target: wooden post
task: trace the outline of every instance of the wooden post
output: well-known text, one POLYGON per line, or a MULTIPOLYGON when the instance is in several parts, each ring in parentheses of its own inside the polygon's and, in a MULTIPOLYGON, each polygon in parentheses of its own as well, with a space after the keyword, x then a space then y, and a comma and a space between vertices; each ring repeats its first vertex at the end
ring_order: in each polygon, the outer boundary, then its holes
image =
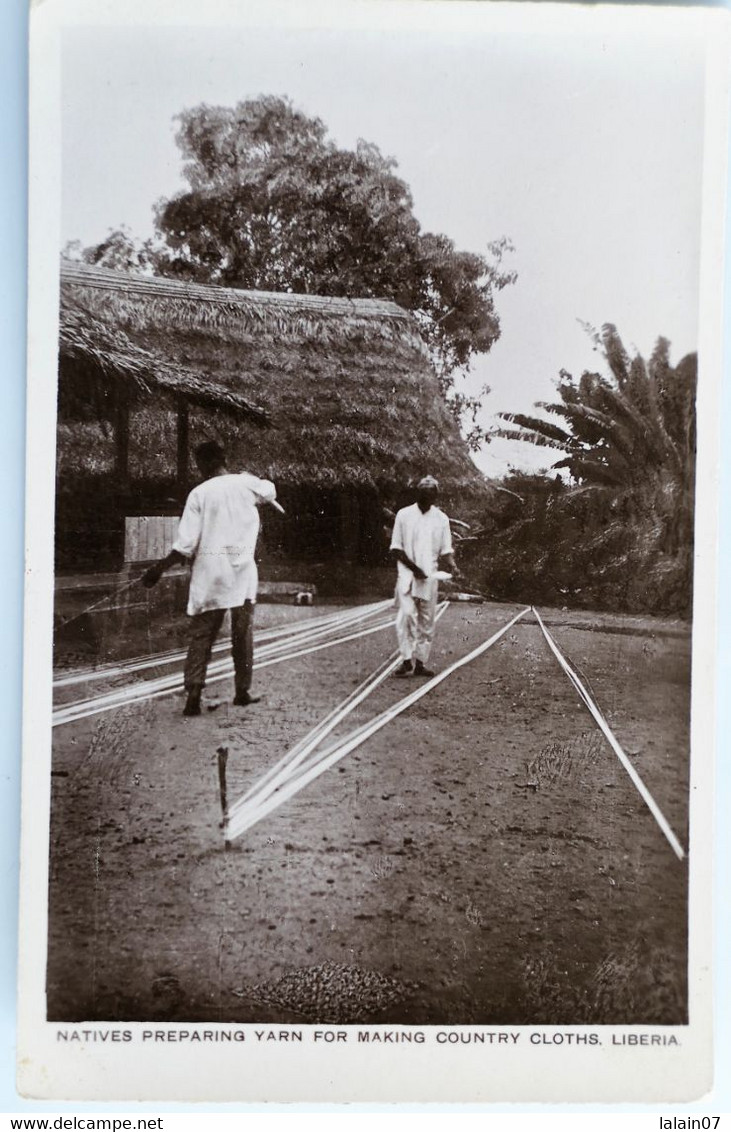
POLYGON ((130 413, 129 402, 124 392, 118 394, 115 431, 116 450, 115 457, 115 477, 120 490, 127 491, 129 484, 129 419, 130 413))
POLYGON ((338 494, 338 506, 340 522, 340 537, 342 554, 345 561, 353 563, 359 561, 360 525, 360 515, 359 500, 352 487, 344 487, 338 494))
POLYGON ((182 497, 187 494, 188 486, 189 465, 188 460, 189 438, 189 413, 187 401, 181 397, 177 403, 177 485, 182 497))
POLYGON ((230 848, 230 842, 228 838, 228 823, 229 817, 228 813, 227 796, 226 771, 228 756, 228 747, 221 746, 217 750, 217 760, 219 784, 219 793, 222 812, 222 819, 220 826, 224 832, 224 847, 226 851, 230 848))

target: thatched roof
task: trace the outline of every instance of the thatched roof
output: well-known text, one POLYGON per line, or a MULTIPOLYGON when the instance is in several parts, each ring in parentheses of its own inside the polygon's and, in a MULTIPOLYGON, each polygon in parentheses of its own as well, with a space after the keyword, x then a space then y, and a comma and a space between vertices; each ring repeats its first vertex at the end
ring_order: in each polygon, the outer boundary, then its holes
POLYGON ((71 280, 86 281, 90 270, 97 276, 99 270, 79 265, 63 266, 62 277, 59 357, 62 366, 69 362, 75 367, 110 382, 121 382, 137 392, 150 393, 157 389, 182 396, 191 403, 211 408, 218 408, 255 421, 261 425, 268 423, 269 414, 241 393, 217 382, 205 373, 191 372, 188 368, 137 346, 122 329, 93 314, 79 295, 70 296, 65 285, 71 280))
POLYGON ((252 470, 274 475, 279 482, 328 486, 352 484, 394 488, 430 470, 449 487, 479 491, 484 483, 444 402, 413 317, 393 303, 375 299, 350 299, 237 290, 127 274, 64 260, 61 272, 61 356, 152 390, 155 386, 184 394, 203 406, 235 409, 271 427, 255 430, 243 424, 235 435, 252 470))

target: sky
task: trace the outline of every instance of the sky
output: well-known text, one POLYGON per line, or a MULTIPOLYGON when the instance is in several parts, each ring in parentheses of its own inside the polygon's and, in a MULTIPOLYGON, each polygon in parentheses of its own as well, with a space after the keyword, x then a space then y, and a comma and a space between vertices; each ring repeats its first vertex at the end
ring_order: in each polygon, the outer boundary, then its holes
MULTIPOLYGON (((256 22, 247 26, 78 26, 64 30, 62 62, 62 239, 94 243, 122 224, 140 239, 153 234, 153 203, 183 188, 174 114, 203 102, 226 106, 260 94, 287 94, 304 113, 322 118, 335 142, 350 149, 362 137, 397 159, 399 174, 411 187, 416 215, 424 230, 446 233, 460 249, 483 253, 490 241, 506 235, 516 248, 504 265, 518 272, 518 281, 496 298, 503 334, 490 353, 476 362, 466 388, 491 387, 480 423, 489 427, 498 411, 530 412, 536 400, 552 400, 560 369, 577 373, 601 364, 582 325, 615 322, 626 344, 647 355, 660 334, 670 339, 674 361, 697 348, 705 48, 699 25, 656 10, 652 28, 586 8, 552 24, 525 7, 522 23, 497 26, 486 6, 457 5, 448 24, 421 15, 442 5, 410 5, 414 17, 393 27, 374 3, 375 18, 357 29, 337 19, 322 27, 256 22)), ((488 475, 502 475, 509 467, 545 467, 548 451, 497 440, 484 447, 475 460, 488 475)))

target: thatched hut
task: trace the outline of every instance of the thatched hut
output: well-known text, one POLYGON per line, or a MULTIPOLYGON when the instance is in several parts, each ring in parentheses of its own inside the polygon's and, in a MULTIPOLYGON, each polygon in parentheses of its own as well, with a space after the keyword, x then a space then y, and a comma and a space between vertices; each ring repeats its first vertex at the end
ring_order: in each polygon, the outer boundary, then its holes
POLYGON ((436 378, 412 317, 392 302, 244 291, 128 274, 65 261, 61 271, 57 485, 57 566, 61 569, 114 570, 129 555, 130 519, 177 514, 195 476, 189 453, 203 439, 217 438, 229 446, 233 464, 275 480, 287 512, 287 519, 266 519, 269 553, 286 561, 341 561, 369 566, 384 558, 383 508, 400 502, 403 486, 430 469, 442 478, 446 500, 482 493, 484 484, 439 393, 436 378))

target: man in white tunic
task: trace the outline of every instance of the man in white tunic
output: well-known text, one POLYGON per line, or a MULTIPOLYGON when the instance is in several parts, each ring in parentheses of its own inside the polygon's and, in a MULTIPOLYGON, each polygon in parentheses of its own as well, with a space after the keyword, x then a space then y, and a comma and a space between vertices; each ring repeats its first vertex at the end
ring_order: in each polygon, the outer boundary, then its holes
POLYGON ((397 563, 396 601, 397 605, 396 629, 402 661, 395 674, 401 678, 410 675, 430 677, 435 674, 426 666, 433 640, 438 590, 437 573, 441 557, 450 571, 456 572, 448 516, 433 504, 438 496, 438 481, 431 476, 425 476, 417 486, 417 499, 415 503, 397 512, 391 542, 391 552, 397 563))
POLYGON ((227 610, 231 611, 232 650, 235 673, 235 705, 246 706, 259 700, 250 694, 253 664, 253 619, 258 580, 255 552, 260 525, 258 504, 275 502, 276 490, 272 483, 245 473, 231 474, 227 471, 225 454, 220 445, 212 441, 201 445, 195 450, 196 461, 205 480, 189 493, 171 552, 147 571, 142 580, 147 587, 155 585, 167 568, 177 563, 192 559, 187 613, 191 619, 189 644, 184 673, 184 683, 188 694, 184 715, 200 715, 200 700, 213 645, 227 610))

